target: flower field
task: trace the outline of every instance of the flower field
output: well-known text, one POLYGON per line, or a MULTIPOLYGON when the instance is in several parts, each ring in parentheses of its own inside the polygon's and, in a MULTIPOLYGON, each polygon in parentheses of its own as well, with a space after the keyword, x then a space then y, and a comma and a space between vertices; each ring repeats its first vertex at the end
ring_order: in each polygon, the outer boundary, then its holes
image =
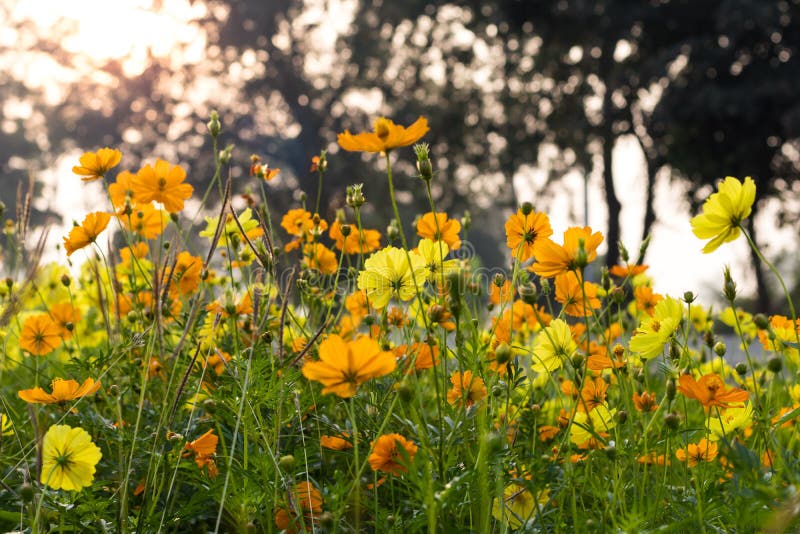
POLYGON ((648 240, 632 255, 621 246, 623 263, 606 270, 598 254, 604 233, 579 225, 554 232, 545 207, 524 203, 505 220, 507 269, 488 269, 468 254, 471 217, 437 210, 430 187, 437 181, 436 156, 423 141, 430 125, 423 116, 407 127, 379 117, 370 132, 339 134, 337 155, 321 153, 309 163, 319 187, 279 214, 269 209, 271 181, 279 172, 254 155, 245 161, 216 146, 224 136, 215 113, 207 127, 214 142, 216 170, 199 191, 187 182, 186 163, 157 160, 127 171, 123 153, 110 147, 84 153, 67 180, 104 183, 105 203, 92 213, 74 213, 75 225, 61 241, 58 263, 42 264, 42 247, 27 229, 25 198, 5 227, 0 290, 0 530, 27 532, 710 532, 799 530, 800 322, 782 276, 756 248, 743 223, 750 216, 757 189, 752 179, 724 178, 691 223, 697 241, 686 244, 710 253, 734 240, 748 241, 785 295, 785 316, 741 308, 735 280, 720 264, 720 304, 700 303, 690 291, 678 296, 658 294, 644 264, 648 240), (388 182, 387 198, 371 198, 369 184, 351 184, 344 193, 346 207, 326 219, 320 201, 328 165, 346 166, 352 152, 366 152, 384 168, 364 180, 388 182), (414 181, 431 204, 410 226, 400 216, 395 193, 397 180, 414 181), (385 229, 365 228, 361 216, 366 202, 383 208, 385 229), (391 173, 397 159, 416 160, 416 177, 391 173), (238 182, 228 177, 234 165, 250 170, 238 182), (187 209, 189 199, 201 199, 202 213, 187 209))

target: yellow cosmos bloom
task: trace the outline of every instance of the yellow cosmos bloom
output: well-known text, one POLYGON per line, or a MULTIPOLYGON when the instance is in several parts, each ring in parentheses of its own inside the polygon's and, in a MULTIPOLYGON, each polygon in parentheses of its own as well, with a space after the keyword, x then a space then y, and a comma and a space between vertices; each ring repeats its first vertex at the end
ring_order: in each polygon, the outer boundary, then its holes
POLYGON ((42 447, 42 466, 40 482, 54 489, 61 489, 69 491, 77 491, 92 484, 97 464, 102 457, 100 449, 92 442, 89 434, 82 428, 75 428, 65 425, 52 425, 44 437, 42 447))
POLYGON ((616 423, 614 417, 617 411, 616 409, 610 409, 604 404, 600 404, 588 413, 584 412, 577 412, 574 417, 573 424, 570 430, 570 441, 579 446, 585 445, 591 442, 598 435, 602 436, 615 427, 616 423))
POLYGON ((107 213, 103 212, 94 212, 87 215, 80 226, 74 226, 70 231, 68 236, 63 238, 68 257, 74 252, 89 245, 95 241, 99 234, 103 232, 107 226, 111 216, 107 213))
POLYGON ((373 306, 379 308, 385 307, 393 296, 400 300, 409 300, 415 297, 417 290, 415 284, 421 286, 427 278, 426 268, 424 259, 418 254, 411 252, 407 254, 404 250, 394 247, 388 247, 374 253, 365 261, 364 268, 359 274, 358 281, 358 288, 365 291, 373 306))
POLYGON ((528 489, 521 485, 516 483, 512 483, 504 488, 502 502, 495 497, 492 508, 492 515, 499 522, 505 520, 510 528, 516 530, 524 526, 535 517, 537 506, 541 507, 545 505, 549 502, 550 497, 548 489, 541 490, 536 498, 528 489))
POLYGON ((545 373, 554 371, 562 367, 565 361, 573 356, 578 347, 566 322, 560 319, 552 320, 548 327, 538 333, 534 344, 531 369, 538 373, 545 373))
POLYGON ((434 283, 440 283, 443 271, 445 276, 450 273, 459 272, 459 261, 454 259, 441 261, 449 254, 450 250, 448 246, 445 242, 441 241, 434 242, 429 239, 421 239, 416 250, 416 251, 423 259, 425 264, 427 275, 427 281, 434 283))
MULTIPOLYGON (((259 225, 259 221, 253 217, 252 210, 246 207, 237 217, 239 224, 237 224, 232 215, 228 214, 226 218, 225 226, 220 236, 217 246, 223 248, 230 247, 235 240, 240 244, 244 242, 241 229, 243 229, 248 239, 253 240, 263 235, 263 230, 259 225)), ((200 232, 199 236, 212 240, 216 234, 219 223, 219 217, 204 217, 207 224, 206 229, 200 232)))
POLYGON ((751 426, 753 421, 752 419, 753 411, 752 404, 748 402, 740 406, 732 406, 728 408, 720 415, 712 412, 707 421, 706 426, 710 434, 710 440, 717 441, 727 436, 729 437, 737 431, 751 426))
POLYGON ((72 170, 76 174, 81 176, 82 181, 87 182, 96 180, 102 178, 111 169, 119 164, 122 155, 120 151, 106 147, 99 149, 96 153, 90 152, 85 153, 79 158, 80 166, 74 166, 72 170))
POLYGON ((9 436, 14 434, 13 425, 10 419, 4 414, 0 414, 0 436, 9 436))
POLYGON ((421 139, 429 130, 427 119, 420 116, 413 124, 406 128, 384 117, 377 119, 374 124, 374 131, 361 133, 354 135, 347 130, 339 134, 337 139, 339 146, 348 151, 381 153, 389 151, 394 148, 409 146, 421 139))
POLYGON ((655 305, 652 318, 646 318, 637 330, 630 342, 630 350, 638 354, 640 358, 649 359, 659 355, 678 327, 682 318, 683 312, 681 303, 672 297, 666 297, 655 305))
POLYGON ((370 379, 380 377, 391 373, 396 368, 396 359, 393 353, 389 351, 382 351, 378 342, 368 337, 361 337, 354 341, 348 343, 338 335, 331 335, 320 343, 319 351, 320 361, 307 361, 302 368, 302 374, 309 380, 320 382, 325 386, 322 391, 323 394, 333 393, 344 398, 353 397, 356 393, 358 386, 370 379))
POLYGON ((727 177, 719 186, 718 192, 711 195, 704 203, 702 213, 691 219, 692 232, 700 239, 711 239, 703 249, 704 254, 712 252, 724 243, 732 241, 738 238, 741 232, 741 223, 750 215, 756 192, 755 183, 750 177, 746 177, 744 183, 733 177, 727 177))

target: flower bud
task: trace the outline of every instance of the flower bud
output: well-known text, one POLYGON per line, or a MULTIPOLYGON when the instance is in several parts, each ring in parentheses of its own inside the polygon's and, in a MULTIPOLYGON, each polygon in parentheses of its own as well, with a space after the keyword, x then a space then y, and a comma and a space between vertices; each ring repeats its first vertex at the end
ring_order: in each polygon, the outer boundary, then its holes
POLYGON ((280 458, 279 462, 279 466, 283 471, 287 471, 291 470, 294 466, 295 460, 294 456, 290 455, 285 455, 280 458))
POLYGON ((685 302, 689 304, 693 303, 694 302, 696 297, 692 291, 685 291, 683 297, 685 302))
POLYGON ((520 207, 520 210, 525 217, 534 211, 534 208, 531 202, 526 201, 525 203, 524 201, 520 207))
POLYGON ((345 238, 349 236, 351 232, 351 226, 348 224, 342 224, 340 230, 342 234, 345 238))
POLYGON ((21 499, 24 503, 28 503, 32 502, 35 495, 35 488, 29 483, 23 483, 19 489, 19 495, 21 499))
POLYGON ((495 361, 499 364, 504 364, 510 361, 512 354, 512 348, 506 343, 504 342, 499 344, 495 351, 495 361))
POLYGON ((718 342, 714 344, 713 349, 714 352, 717 356, 722 357, 726 354, 726 345, 722 341, 718 341, 718 342))
POLYGON ((71 283, 71 279, 67 274, 63 274, 61 278, 61 282, 64 287, 69 287, 71 283))
POLYGON ((747 365, 743 362, 739 362, 735 367, 736 372, 741 376, 743 376, 747 374, 748 370, 747 365))
POLYGON ((461 219, 461 222, 462 228, 465 232, 466 231, 470 229, 472 220, 470 212, 466 209, 461 219))
POLYGON ((218 114, 216 110, 212 110, 210 116, 210 120, 207 124, 210 133, 214 138, 218 137, 221 131, 221 127, 218 114))
POLYGON ((538 291, 535 284, 533 282, 529 282, 529 283, 522 285, 518 288, 519 295, 523 301, 528 304, 533 305, 537 302, 538 298, 538 291))
POLYGON ((767 369, 773 373, 777 374, 781 371, 783 366, 782 361, 779 357, 773 357, 768 361, 767 365, 767 369))
POLYGON ((666 426, 670 429, 675 430, 680 426, 680 418, 677 414, 673 413, 669 413, 664 416, 664 422, 666 426))
POLYGON ((494 275, 493 281, 494 285, 498 287, 498 288, 502 288, 506 281, 506 276, 502 273, 498 273, 494 275))
POLYGON ((769 322, 766 316, 761 313, 759 313, 753 316, 753 321, 757 328, 763 330, 768 328, 769 322))
POLYGON ((666 385, 666 395, 668 400, 671 401, 675 398, 677 391, 676 382, 674 378, 670 378, 666 385))
POLYGON ((575 266, 580 269, 585 268, 588 264, 588 254, 585 247, 585 241, 582 237, 578 241, 578 249, 575 260, 575 266))
POLYGON ((724 270, 724 278, 723 293, 725 297, 729 302, 733 303, 735 300, 737 291, 736 284, 733 280, 731 276, 729 267, 726 266, 724 270))

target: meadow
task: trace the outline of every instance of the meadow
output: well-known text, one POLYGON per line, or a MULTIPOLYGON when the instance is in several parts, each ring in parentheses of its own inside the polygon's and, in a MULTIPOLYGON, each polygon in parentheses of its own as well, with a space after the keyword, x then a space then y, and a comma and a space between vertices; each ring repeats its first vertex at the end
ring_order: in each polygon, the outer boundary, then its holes
MULTIPOLYGON (((154 159, 139 169, 126 169, 124 153, 109 147, 90 148, 74 165, 73 183, 102 181, 107 196, 96 212, 71 214, 76 224, 61 241, 59 263, 41 263, 44 244, 28 227, 30 191, 4 226, 0 309, 0 530, 26 532, 783 532, 800 530, 798 418, 800 414, 800 322, 780 272, 755 248, 774 282, 784 289, 786 315, 769 316, 741 306, 736 281, 720 264, 720 306, 700 303, 693 294, 657 294, 644 261, 649 241, 632 253, 621 245, 622 264, 606 269, 598 253, 605 236, 593 228, 576 226, 555 234, 545 207, 523 202, 505 221, 507 269, 486 269, 470 251, 470 216, 439 211, 430 192, 437 179, 436 156, 423 141, 431 126, 423 116, 407 127, 379 117, 370 131, 338 134, 339 154, 319 153, 308 165, 319 186, 279 213, 269 211, 270 182, 279 172, 256 154, 244 159, 225 145, 219 119, 214 113, 207 126, 214 145, 215 172, 198 191, 186 182, 185 162, 154 159), (385 169, 364 179, 388 181, 388 198, 367 198, 361 183, 346 187, 346 207, 327 220, 319 203, 329 165, 346 166, 350 152, 369 152, 385 169), (399 179, 426 192, 430 206, 409 227, 399 215, 394 186, 399 179), (366 202, 394 215, 380 229, 363 227, 361 211, 366 202), (416 162, 416 176, 391 174, 397 158, 416 162), (190 198, 201 199, 204 221, 184 206, 190 198), (235 184, 229 170, 236 165, 249 171, 235 184)), ((726 177, 691 221, 696 240, 685 245, 711 253, 735 239, 752 242, 746 228, 757 189, 751 178, 726 177)))

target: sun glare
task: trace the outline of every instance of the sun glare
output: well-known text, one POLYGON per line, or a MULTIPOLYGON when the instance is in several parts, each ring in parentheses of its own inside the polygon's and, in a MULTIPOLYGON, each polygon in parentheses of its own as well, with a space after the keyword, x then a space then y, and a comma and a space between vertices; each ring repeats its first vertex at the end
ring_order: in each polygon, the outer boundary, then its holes
POLYGON ((12 12, 12 22, 22 22, 33 28, 37 36, 48 36, 57 40, 65 51, 72 55, 75 66, 88 63, 87 67, 98 67, 111 60, 119 61, 126 76, 136 76, 146 68, 151 58, 167 58, 178 48, 201 52, 205 44, 205 32, 193 22, 206 14, 205 3, 199 2, 191 3, 187 0, 86 0, 28 0, 17 3, 12 12))

